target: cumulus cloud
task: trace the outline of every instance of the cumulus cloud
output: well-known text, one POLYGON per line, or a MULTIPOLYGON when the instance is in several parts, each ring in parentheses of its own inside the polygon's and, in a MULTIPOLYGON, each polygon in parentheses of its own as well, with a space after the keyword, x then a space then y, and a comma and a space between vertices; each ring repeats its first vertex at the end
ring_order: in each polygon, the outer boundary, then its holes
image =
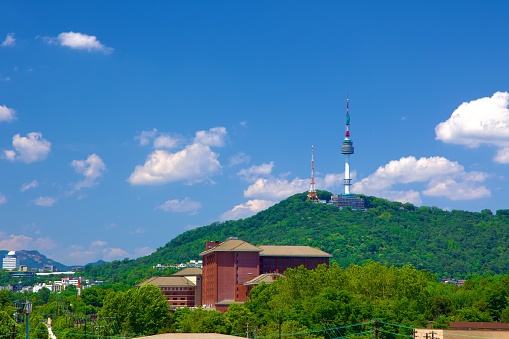
POLYGON ((246 163, 249 163, 251 157, 242 152, 240 152, 230 157, 228 162, 228 166, 230 167, 246 163))
MULTIPOLYGON (((215 152, 211 150, 211 147, 220 147, 224 145, 227 133, 225 127, 215 127, 205 131, 197 131, 192 143, 186 146, 182 150, 172 153, 163 149, 157 149, 149 154, 144 164, 136 166, 127 181, 133 185, 156 185, 179 181, 184 181, 188 184, 193 184, 205 181, 221 171, 222 167, 218 159, 219 155, 215 152)), ((180 143, 181 137, 172 137, 166 134, 162 134, 154 140, 154 146, 161 146, 161 148, 171 148, 180 143)), ((145 141, 156 137, 157 131, 155 129, 149 133, 140 134, 140 143, 143 135, 145 141)))
POLYGON ((0 204, 4 204, 7 203, 7 197, 4 195, 0 193, 0 204))
POLYGON ((151 253, 155 252, 155 249, 150 247, 143 247, 139 248, 135 248, 134 252, 134 256, 137 257, 150 255, 151 253))
POLYGON ((51 143, 47 140, 43 138, 41 132, 33 132, 22 138, 19 133, 13 136, 12 143, 14 150, 4 150, 3 155, 4 158, 11 161, 19 161, 27 163, 45 160, 51 149, 51 143))
POLYGON ((297 193, 300 193, 308 189, 309 181, 297 178, 290 181, 279 178, 259 178, 244 191, 244 197, 249 198, 256 198, 279 201, 297 193))
POLYGON ((240 170, 237 174, 240 177, 244 180, 250 182, 256 181, 256 179, 262 176, 267 176, 271 174, 274 165, 274 161, 269 163, 265 163, 261 165, 255 166, 257 165, 254 165, 249 168, 240 170))
POLYGON ((231 220, 236 220, 246 218, 251 216, 274 205, 277 202, 269 200, 253 199, 255 200, 250 200, 245 203, 234 206, 231 210, 224 213, 220 216, 220 221, 231 220))
POLYGON ((0 122, 10 122, 16 119, 15 114, 15 110, 4 105, 0 106, 0 122))
POLYGON ((0 248, 5 249, 14 250, 14 251, 30 249, 34 249, 42 252, 43 251, 54 249, 56 246, 55 242, 49 238, 33 238, 29 236, 23 235, 16 235, 12 234, 8 236, 0 236, 0 248))
POLYGON ((157 129, 154 128, 154 129, 147 131, 141 131, 136 137, 135 135, 135 140, 139 140, 139 144, 143 146, 150 144, 151 140, 153 140, 157 134, 157 129))
POLYGON ((93 247, 102 247, 107 245, 107 242, 105 241, 100 240, 96 240, 96 241, 91 242, 90 246, 93 247))
POLYGON ((463 200, 483 198, 491 195, 490 191, 480 184, 486 180, 487 174, 480 172, 466 172, 460 164, 441 157, 420 158, 419 160, 411 156, 391 161, 384 166, 380 167, 372 174, 353 185, 353 192, 382 197, 393 200, 417 204, 421 203, 420 193, 413 191, 393 191, 394 186, 404 184, 421 183, 428 186, 422 193, 429 196, 444 197, 453 200, 463 200))
POLYGON ((90 35, 85 34, 71 31, 72 32, 65 32, 61 33, 55 38, 49 37, 45 37, 44 40, 50 44, 55 44, 73 49, 82 50, 86 50, 90 52, 98 51, 107 54, 112 52, 113 48, 108 47, 103 44, 98 40, 96 36, 90 35))
POLYGON ((56 201, 54 198, 49 197, 45 196, 40 196, 42 197, 39 197, 34 200, 34 204, 38 206, 49 207, 53 206, 56 201))
POLYGON ((496 92, 490 97, 485 97, 467 102, 462 103, 452 114, 450 118, 444 122, 439 123, 435 128, 436 139, 447 143, 458 144, 473 148, 478 147, 483 144, 495 146, 499 148, 495 157, 494 161, 502 163, 509 163, 509 92, 496 92))
POLYGON ((205 145, 213 147, 220 147, 224 146, 225 140, 227 133, 226 128, 222 127, 215 127, 205 131, 197 131, 195 135, 194 142, 198 144, 205 145))
POLYGON ((186 213, 195 214, 201 207, 201 203, 196 201, 191 200, 191 199, 187 197, 183 200, 175 199, 166 201, 166 202, 157 208, 167 212, 182 213, 186 213))
POLYGON ((26 183, 21 186, 20 191, 23 192, 24 192, 31 189, 36 188, 40 185, 39 184, 37 180, 34 180, 29 183, 26 183))
POLYGON ((16 41, 14 37, 14 33, 8 33, 6 37, 1 44, 2 47, 11 47, 15 45, 15 41, 16 41))
POLYGON ((103 257, 106 261, 119 260, 129 257, 129 253, 126 251, 120 248, 107 248, 109 249, 105 249, 102 251, 103 257))
POLYGON ((181 140, 177 137, 173 137, 168 135, 160 135, 154 139, 154 148, 161 149, 161 148, 166 149, 172 149, 178 146, 181 140))
POLYGON ((88 156, 87 160, 73 160, 71 164, 77 173, 82 174, 85 178, 74 185, 74 190, 79 190, 82 188, 91 187, 97 184, 97 179, 103 175, 104 171, 106 171, 106 167, 103 161, 98 155, 94 153, 88 156))

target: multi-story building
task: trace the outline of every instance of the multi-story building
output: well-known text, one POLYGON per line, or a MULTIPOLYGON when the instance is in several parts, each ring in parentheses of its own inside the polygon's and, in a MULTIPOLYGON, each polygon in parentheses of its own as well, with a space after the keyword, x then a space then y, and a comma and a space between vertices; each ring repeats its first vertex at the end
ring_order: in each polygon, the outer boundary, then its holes
POLYGON ((303 265, 308 269, 314 269, 320 264, 328 265, 331 255, 320 250, 306 246, 256 246, 236 238, 230 238, 223 242, 207 242, 205 251, 201 253, 203 264, 203 287, 202 292, 203 306, 216 309, 222 311, 226 310, 231 303, 245 301, 252 285, 246 283, 263 274, 272 273, 283 273, 289 268, 294 268, 303 265))
POLYGON ((159 287, 167 300, 169 305, 172 309, 184 307, 190 307, 201 306, 202 298, 202 270, 198 268, 186 268, 170 276, 160 277, 153 277, 139 284, 138 287, 149 284, 159 287))
POLYGON ((11 271, 17 269, 17 258, 15 252, 16 251, 9 251, 7 255, 3 259, 3 269, 11 271))

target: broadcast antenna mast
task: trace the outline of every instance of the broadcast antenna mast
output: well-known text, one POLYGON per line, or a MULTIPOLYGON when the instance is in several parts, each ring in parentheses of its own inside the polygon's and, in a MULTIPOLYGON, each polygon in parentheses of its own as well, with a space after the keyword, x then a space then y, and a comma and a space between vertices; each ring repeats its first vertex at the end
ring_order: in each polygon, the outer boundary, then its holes
POLYGON ((310 188, 307 196, 307 200, 309 200, 313 202, 319 202, 315 187, 314 174, 314 147, 312 144, 312 148, 311 167, 311 179, 310 188))

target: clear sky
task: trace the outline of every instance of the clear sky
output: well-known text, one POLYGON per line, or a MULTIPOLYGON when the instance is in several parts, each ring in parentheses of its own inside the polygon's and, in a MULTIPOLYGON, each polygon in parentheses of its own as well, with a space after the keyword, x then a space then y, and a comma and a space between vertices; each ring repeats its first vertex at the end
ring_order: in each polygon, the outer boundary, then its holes
POLYGON ((348 94, 355 154, 351 156, 352 191, 427 206, 471 211, 509 209, 509 26, 507 22, 508 1, 300 1, 2 1, 0 9, 0 250, 35 249, 66 265, 145 256, 186 230, 223 220, 245 218, 293 194, 309 189, 311 146, 315 148, 316 188, 343 193, 344 156, 339 152, 344 135, 345 99, 348 94))

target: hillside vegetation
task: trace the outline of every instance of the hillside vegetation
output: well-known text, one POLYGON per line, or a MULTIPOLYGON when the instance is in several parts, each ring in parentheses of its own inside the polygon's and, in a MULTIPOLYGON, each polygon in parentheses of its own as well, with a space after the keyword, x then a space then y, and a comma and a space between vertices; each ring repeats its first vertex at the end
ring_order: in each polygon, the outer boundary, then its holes
MULTIPOLYGON (((96 268, 87 267, 86 272, 95 275, 112 276, 122 280, 123 272, 130 272, 132 279, 145 278, 132 273, 137 268, 150 266, 160 263, 178 263, 199 258, 199 253, 203 251, 206 241, 224 241, 227 237, 235 236, 256 245, 307 245, 321 249, 333 255, 333 260, 343 267, 353 264, 361 265, 373 261, 399 267, 409 264, 442 277, 466 278, 478 275, 505 273, 509 267, 509 252, 506 247, 509 242, 509 210, 472 212, 454 210, 445 211, 435 207, 417 207, 409 203, 403 204, 365 195, 368 210, 339 209, 332 205, 307 202, 305 192, 288 198, 266 210, 246 219, 212 224, 185 232, 172 240, 149 256, 133 260, 116 261, 96 268)), ((320 199, 330 198, 331 193, 319 190, 320 199)))

